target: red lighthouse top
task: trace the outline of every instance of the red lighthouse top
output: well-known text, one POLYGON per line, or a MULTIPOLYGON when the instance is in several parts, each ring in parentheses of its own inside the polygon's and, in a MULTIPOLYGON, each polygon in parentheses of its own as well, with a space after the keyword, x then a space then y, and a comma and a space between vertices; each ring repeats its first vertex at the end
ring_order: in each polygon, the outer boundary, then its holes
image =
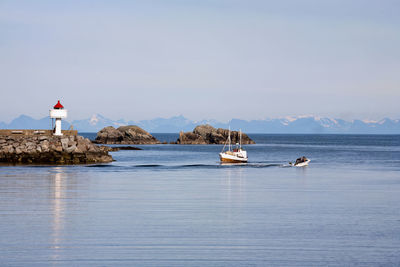
POLYGON ((54 109, 63 109, 64 108, 62 104, 61 105, 60 101, 59 99, 57 103, 54 107, 54 109))

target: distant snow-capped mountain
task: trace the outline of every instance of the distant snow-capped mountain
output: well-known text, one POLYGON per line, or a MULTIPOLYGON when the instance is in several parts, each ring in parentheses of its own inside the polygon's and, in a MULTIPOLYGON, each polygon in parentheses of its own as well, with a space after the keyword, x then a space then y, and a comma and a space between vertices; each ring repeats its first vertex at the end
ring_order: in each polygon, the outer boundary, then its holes
MULTIPOLYGON (((9 123, 0 122, 0 128, 9 129, 52 129, 52 119, 48 116, 41 119, 35 119, 29 116, 25 115, 20 115, 20 116, 16 118, 9 123)), ((70 123, 67 123, 69 122, 63 120, 62 125, 62 130, 66 130, 70 128, 70 123)))
MULTIPOLYGON (((137 125, 147 131, 154 133, 176 133, 180 131, 192 131, 195 126, 202 124, 209 124, 215 127, 220 128, 242 129, 245 133, 288 133, 293 134, 297 133, 302 134, 324 133, 349 134, 400 134, 400 120, 394 120, 387 118, 377 121, 356 120, 352 121, 347 121, 340 119, 325 118, 314 116, 309 116, 287 117, 274 119, 256 120, 249 120, 233 119, 226 123, 220 122, 213 120, 192 121, 181 115, 168 118, 157 118, 149 120, 134 121, 114 120, 105 117, 99 114, 96 114, 89 118, 82 120, 74 120, 71 124, 63 120, 63 129, 67 129, 71 126, 81 132, 96 132, 107 126, 117 127, 127 125, 137 125)), ((0 128, 19 129, 51 129, 51 119, 47 117, 37 120, 25 115, 21 115, 10 123, 0 122, 0 128)))
POLYGON ((136 122, 132 121, 128 121, 130 125, 137 125, 147 131, 152 132, 153 132, 176 133, 182 130, 186 131, 188 129, 192 129, 196 126, 194 122, 180 115, 181 116, 176 116, 166 119, 168 118, 157 118, 149 120, 143 120, 136 122))
POLYGON ((123 120, 117 120, 117 121, 106 118, 103 116, 99 114, 93 114, 91 118, 82 120, 76 120, 72 121, 72 124, 74 128, 81 132, 96 132, 103 128, 108 126, 112 126, 116 128, 122 126, 128 125, 128 123, 123 120))

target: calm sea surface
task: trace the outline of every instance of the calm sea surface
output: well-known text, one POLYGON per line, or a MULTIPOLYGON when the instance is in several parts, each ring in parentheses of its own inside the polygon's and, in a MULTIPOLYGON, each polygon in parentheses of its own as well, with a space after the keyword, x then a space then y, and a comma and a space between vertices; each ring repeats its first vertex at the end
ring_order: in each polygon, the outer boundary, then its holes
MULTIPOLYGON (((249 156, 249 164, 230 166, 218 164, 218 154, 223 146, 216 145, 152 145, 140 146, 144 150, 112 152, 115 162, 109 164, 85 166, 0 166, 0 265, 7 266, 271 266, 400 266, 400 135, 250 135, 258 144, 245 146, 249 156), (304 155, 311 159, 310 166, 302 168, 288 167, 288 162, 304 155)), ((177 134, 154 134, 162 141, 176 140, 177 134)))

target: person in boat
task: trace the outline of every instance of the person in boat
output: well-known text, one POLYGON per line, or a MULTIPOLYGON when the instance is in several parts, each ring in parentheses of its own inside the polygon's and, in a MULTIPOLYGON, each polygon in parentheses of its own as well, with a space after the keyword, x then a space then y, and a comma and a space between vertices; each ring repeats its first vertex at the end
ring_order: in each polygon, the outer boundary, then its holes
POLYGON ((301 157, 297 159, 296 160, 295 165, 301 163, 308 161, 306 160, 308 159, 304 156, 301 157))
POLYGON ((234 151, 232 152, 239 152, 239 143, 236 143, 236 148, 232 150, 234 151))

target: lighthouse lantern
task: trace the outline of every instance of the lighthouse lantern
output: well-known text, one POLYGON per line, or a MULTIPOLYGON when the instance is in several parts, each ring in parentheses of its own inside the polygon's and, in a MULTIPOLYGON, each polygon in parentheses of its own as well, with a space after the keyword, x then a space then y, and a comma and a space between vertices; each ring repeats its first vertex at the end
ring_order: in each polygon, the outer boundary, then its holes
POLYGON ((62 136, 63 135, 61 129, 61 119, 68 117, 67 116, 67 110, 64 109, 63 104, 62 106, 60 102, 59 99, 57 103, 50 111, 50 117, 55 119, 56 120, 55 122, 54 135, 58 136, 62 136))

